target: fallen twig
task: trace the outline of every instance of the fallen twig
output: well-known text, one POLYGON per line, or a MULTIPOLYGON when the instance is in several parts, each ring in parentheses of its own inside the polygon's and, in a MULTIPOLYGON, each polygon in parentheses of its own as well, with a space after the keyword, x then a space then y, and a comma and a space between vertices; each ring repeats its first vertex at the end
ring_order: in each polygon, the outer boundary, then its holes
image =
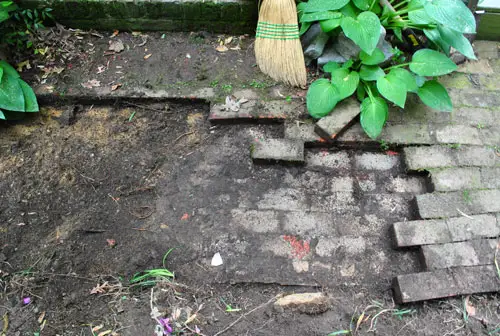
POLYGON ((190 131, 192 132, 187 132, 183 134, 182 134, 178 137, 175 139, 174 144, 178 142, 176 141, 178 141, 185 136, 187 136, 195 133, 193 132, 195 131, 190 131))

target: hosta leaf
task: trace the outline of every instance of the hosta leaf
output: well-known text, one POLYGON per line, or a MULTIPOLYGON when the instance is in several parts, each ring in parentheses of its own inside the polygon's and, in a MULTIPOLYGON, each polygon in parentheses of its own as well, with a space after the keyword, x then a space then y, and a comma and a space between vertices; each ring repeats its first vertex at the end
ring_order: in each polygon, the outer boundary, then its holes
POLYGON ((366 96, 366 91, 364 87, 364 85, 359 85, 357 88, 356 92, 357 98, 359 101, 363 101, 363 100, 366 96))
POLYGON ((307 93, 306 99, 306 103, 308 111, 311 116, 315 118, 321 118, 325 116, 331 112, 339 100, 338 97, 338 92, 335 87, 331 84, 329 80, 323 78, 315 81, 311 84, 307 93))
POLYGON ((357 87, 359 83, 359 75, 356 71, 351 72, 345 68, 341 68, 333 71, 332 73, 332 77, 331 81, 333 85, 334 85, 338 92, 338 97, 339 101, 344 99, 350 96, 355 92, 357 87))
POLYGON ((355 6, 354 7, 350 1, 349 3, 340 9, 340 11, 343 15, 347 17, 356 18, 359 13, 359 11, 355 6))
POLYGON ((0 110, 0 119, 5 120, 6 120, 6 118, 3 112, 0 110))
POLYGON ((2 81, 3 73, 4 72, 3 68, 0 67, 0 83, 2 81))
POLYGON ((450 98, 445 88, 440 83, 435 80, 431 80, 426 82, 421 88, 419 88, 417 93, 421 100, 427 105, 437 110, 448 112, 452 112, 452 103, 450 98))
POLYGON ((378 97, 372 98, 368 97, 363 100, 361 106, 360 122, 362 127, 365 132, 370 138, 375 139, 380 135, 387 119, 388 113, 388 108, 387 104, 384 99, 378 97))
POLYGON ((325 32, 329 32, 340 26, 341 20, 342 20, 342 16, 338 17, 340 18, 335 18, 322 21, 320 21, 320 25, 321 29, 325 32))
POLYGON ((354 5, 358 8, 364 11, 368 10, 370 7, 372 1, 370 0, 353 0, 354 5))
POLYGON ((19 78, 20 76, 16 70, 9 64, 5 61, 4 60, 0 60, 0 68, 3 68, 5 76, 6 75, 8 75, 15 78, 19 78))
POLYGON ((408 18, 413 22, 411 23, 420 24, 431 24, 436 22, 426 13, 425 9, 421 8, 419 9, 408 12, 408 18))
POLYGON ((476 22, 473 14, 467 7, 462 0, 429 0, 425 2, 424 7, 426 12, 431 18, 449 28, 462 33, 476 33, 476 22))
POLYGON ((360 69, 359 74, 361 79, 367 81, 374 81, 381 77, 385 76, 385 72, 378 66, 374 66, 362 65, 360 69))
POLYGON ((416 92, 418 89, 417 83, 414 75, 413 75, 408 71, 404 69, 400 68, 393 68, 387 76, 388 77, 393 77, 398 78, 402 82, 405 84, 407 91, 414 92, 416 92))
POLYGON ((395 76, 391 76, 387 75, 388 76, 378 78, 376 84, 377 82, 377 88, 381 95, 385 97, 386 99, 403 108, 405 104, 406 100, 407 92, 406 85, 400 79, 395 76))
POLYGON ((399 41, 403 42, 403 39, 402 32, 401 28, 393 28, 394 33, 398 39, 399 41))
POLYGON ((443 40, 437 28, 432 28, 434 29, 424 29, 424 33, 427 37, 430 40, 434 43, 447 55, 449 55, 450 51, 450 45, 443 40))
POLYGON ((25 103, 25 112, 37 112, 39 111, 39 107, 38 105, 36 96, 33 90, 28 84, 23 81, 19 79, 19 83, 23 92, 25 103))
POLYGON ((326 72, 333 72, 335 70, 340 68, 340 65, 336 62, 331 61, 327 63, 323 66, 323 71, 326 72))
POLYGON ((340 12, 326 11, 323 12, 305 13, 301 16, 300 22, 312 22, 325 20, 334 19, 338 19, 343 16, 340 12))
POLYGON ((375 48, 371 55, 370 55, 363 51, 361 51, 359 56, 362 62, 362 64, 369 65, 375 65, 380 63, 384 61, 385 60, 385 56, 383 52, 379 49, 375 48))
POLYGON ((439 52, 433 50, 427 49, 423 49, 418 51, 414 54, 409 66, 411 71, 421 76, 435 76, 444 75, 452 72, 457 69, 457 65, 452 61, 445 55, 439 52))
POLYGON ((24 98, 23 91, 21 87, 19 79, 8 75, 4 75, 1 83, 0 84, 0 108, 3 109, 13 111, 24 112, 25 108, 25 103, 24 98))
POLYGON ((5 11, 0 11, 0 23, 9 19, 10 15, 5 11))
POLYGON ((441 25, 438 25, 438 30, 441 37, 443 41, 453 47, 465 56, 470 59, 477 59, 472 46, 468 39, 461 33, 454 30, 452 30, 441 25))
POLYGON ((339 9, 343 7, 350 2, 348 1, 350 0, 330 0, 326 1, 322 0, 309 0, 306 6, 304 6, 304 12, 307 13, 322 12, 327 11, 331 11, 339 9))
POLYGON ((415 10, 423 8, 424 5, 426 0, 411 0, 408 5, 408 9, 411 10, 415 10))
POLYGON ((304 22, 306 23, 302 23, 300 28, 299 33, 300 36, 304 34, 306 32, 307 32, 310 27, 311 27, 312 23, 310 22, 304 22))
POLYGON ((381 32, 380 31, 381 24, 377 15, 368 11, 358 15, 356 19, 349 17, 344 17, 341 22, 341 26, 346 36, 358 45, 362 50, 371 55, 379 40, 381 32))

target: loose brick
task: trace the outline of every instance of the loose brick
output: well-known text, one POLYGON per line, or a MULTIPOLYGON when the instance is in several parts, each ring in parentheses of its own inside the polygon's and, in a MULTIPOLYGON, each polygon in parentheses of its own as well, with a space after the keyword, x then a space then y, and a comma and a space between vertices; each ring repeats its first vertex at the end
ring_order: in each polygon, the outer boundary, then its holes
POLYGON ((475 127, 464 125, 447 125, 445 126, 437 127, 436 132, 436 138, 439 143, 449 143, 453 144, 455 143, 459 144, 478 145, 482 144, 477 128, 475 127))
POLYGON ((406 165, 409 170, 419 170, 433 168, 449 167, 455 164, 454 156, 451 149, 447 147, 441 146, 432 146, 428 147, 410 147, 404 148, 404 156, 406 165))
POLYGON ((215 104, 211 106, 210 114, 208 120, 213 123, 221 122, 236 121, 253 120, 256 113, 257 101, 255 100, 249 100, 249 101, 241 105, 238 111, 234 111, 230 109, 226 108, 224 104, 215 104))
POLYGON ((298 310, 303 313, 312 314, 317 314, 322 313, 328 310, 329 306, 329 298, 323 293, 317 292, 319 293, 301 293, 288 295, 278 299, 274 305, 275 309, 281 310, 286 309, 298 310))
POLYGON ((460 108, 452 110, 452 119, 453 123, 471 126, 479 129, 484 127, 491 126, 495 124, 495 120, 493 112, 489 109, 485 108, 464 107, 460 108))
POLYGON ((500 167, 497 167, 493 168, 482 168, 481 171, 481 186, 485 188, 496 189, 500 189, 500 167))
POLYGON ((270 118, 271 119, 280 119, 284 120, 287 118, 295 118, 299 116, 304 113, 304 108, 302 104, 298 105, 295 103, 290 103, 284 100, 273 100, 271 101, 264 101, 259 103, 257 107, 257 112, 256 117, 260 119, 270 118))
POLYGON ((328 141, 335 140, 346 128, 354 123, 354 119, 360 114, 359 103, 354 98, 350 98, 343 101, 337 105, 331 114, 319 120, 316 125, 315 132, 328 141))
POLYGON ((478 190, 467 192, 434 193, 421 195, 416 195, 420 216, 423 218, 432 218, 455 217, 461 215, 461 212, 469 215, 496 212, 500 212, 500 190, 494 189, 490 190, 478 190))
POLYGON ((287 117, 294 116, 298 113, 293 105, 279 101, 260 102, 252 99, 240 105, 238 111, 234 111, 230 109, 226 108, 225 104, 216 104, 212 105, 209 117, 209 121, 213 123, 255 121, 275 121, 280 122, 284 121, 287 117))
POLYGON ((304 141, 306 146, 313 146, 318 145, 326 143, 320 136, 315 133, 314 128, 315 130, 315 125, 311 123, 302 123, 292 122, 285 124, 285 138, 304 141))
POLYGON ((397 165, 399 160, 397 156, 375 153, 364 153, 355 157, 355 164, 356 168, 360 169, 373 170, 389 170, 393 168, 397 165))
POLYGON ((461 146, 461 147, 453 151, 455 159, 455 165, 460 166, 484 166, 489 167, 497 165, 500 165, 500 157, 495 154, 495 150, 486 146, 477 147, 475 146, 461 146))
POLYGON ((452 238, 445 220, 419 220, 421 221, 398 222, 393 224, 392 229, 396 247, 406 247, 423 245, 444 243, 452 241, 452 238))
POLYGON ((488 60, 486 59, 476 60, 470 60, 461 64, 457 70, 457 72, 459 72, 471 74, 492 74, 493 70, 488 60))
POLYGON ((484 238, 492 238, 500 236, 500 227, 494 215, 478 215, 467 217, 456 217, 447 219, 410 221, 406 222, 398 222, 393 224, 392 229, 396 247, 406 247, 424 245, 449 243, 484 238))
POLYGON ((453 191, 469 189, 476 189, 483 188, 481 181, 481 173, 479 168, 473 167, 467 167, 463 168, 449 168, 441 170, 435 171, 431 171, 431 178, 434 185, 436 191, 453 191))
POLYGON ((478 215, 466 217, 462 216, 447 219, 446 221, 451 237, 451 242, 455 242, 483 238, 492 238, 500 236, 500 222, 496 220, 494 215, 485 214, 483 215, 478 215))
POLYGON ((493 239, 483 239, 470 241, 422 246, 421 251, 422 262, 426 270, 431 270, 443 268, 466 266, 493 265, 494 261, 494 254, 496 249, 497 241, 493 239))
POLYGON ((500 129, 498 128, 490 128, 486 129, 481 129, 480 132, 480 136, 484 145, 491 146, 499 146, 500 142, 500 129))
POLYGON ((274 161, 290 163, 304 163, 304 143, 298 140, 282 139, 266 139, 259 141, 254 141, 251 148, 251 156, 254 161, 274 161))
POLYGON ((426 124, 387 124, 384 129, 380 137, 380 139, 388 143, 397 144, 435 144, 435 140, 431 136, 428 125, 426 124))
POLYGON ((348 152, 342 151, 338 152, 322 151, 320 152, 307 152, 306 157, 306 163, 308 168, 325 168, 335 170, 346 170, 351 168, 351 160, 348 152))
POLYGON ((477 55, 479 59, 495 59, 499 58, 499 51, 500 46, 498 42, 494 41, 481 41, 479 40, 474 42, 474 50, 477 55))
POLYGON ((441 269, 430 272, 417 273, 397 276, 393 281, 393 288, 395 301, 399 304, 454 296, 480 293, 495 292, 500 289, 500 282, 493 266, 472 266, 470 267, 460 267, 452 269, 441 269))
POLYGON ((395 193, 410 193, 415 195, 418 194, 422 194, 427 192, 427 187, 424 179, 416 177, 394 177, 396 178, 391 178, 390 182, 387 186, 388 192, 395 193))

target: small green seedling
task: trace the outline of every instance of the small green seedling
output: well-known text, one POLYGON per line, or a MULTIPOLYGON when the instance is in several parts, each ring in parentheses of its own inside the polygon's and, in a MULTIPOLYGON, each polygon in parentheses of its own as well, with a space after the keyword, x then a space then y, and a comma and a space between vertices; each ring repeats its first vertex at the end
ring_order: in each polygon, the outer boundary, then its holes
POLYGON ((132 112, 128 120, 128 122, 131 122, 134 117, 136 113, 135 111, 133 112, 132 112))
POLYGON ((162 262, 163 268, 148 270, 134 274, 130 282, 133 286, 140 286, 142 287, 153 286, 162 281, 169 281, 175 277, 174 273, 170 271, 166 268, 165 263, 167 256, 175 249, 171 247, 164 256, 162 262))
POLYGON ((241 311, 241 309, 235 308, 234 308, 230 305, 225 302, 224 299, 221 298, 221 302, 225 305, 226 309, 225 311, 228 312, 237 312, 241 311))

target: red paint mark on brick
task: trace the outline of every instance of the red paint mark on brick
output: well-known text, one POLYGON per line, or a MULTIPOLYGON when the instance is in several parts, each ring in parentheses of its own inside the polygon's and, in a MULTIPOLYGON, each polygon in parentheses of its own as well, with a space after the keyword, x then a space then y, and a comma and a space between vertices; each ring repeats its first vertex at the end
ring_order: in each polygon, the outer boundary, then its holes
POLYGON ((181 218, 181 220, 185 220, 189 219, 189 214, 185 213, 181 218))
POLYGON ((387 153, 386 154, 390 156, 394 156, 399 155, 399 153, 394 151, 389 150, 385 152, 387 153))
POLYGON ((303 258, 310 253, 310 245, 309 241, 303 240, 301 240, 294 236, 284 235, 283 238, 284 241, 289 243, 291 248, 292 248, 292 257, 299 259, 303 258))

